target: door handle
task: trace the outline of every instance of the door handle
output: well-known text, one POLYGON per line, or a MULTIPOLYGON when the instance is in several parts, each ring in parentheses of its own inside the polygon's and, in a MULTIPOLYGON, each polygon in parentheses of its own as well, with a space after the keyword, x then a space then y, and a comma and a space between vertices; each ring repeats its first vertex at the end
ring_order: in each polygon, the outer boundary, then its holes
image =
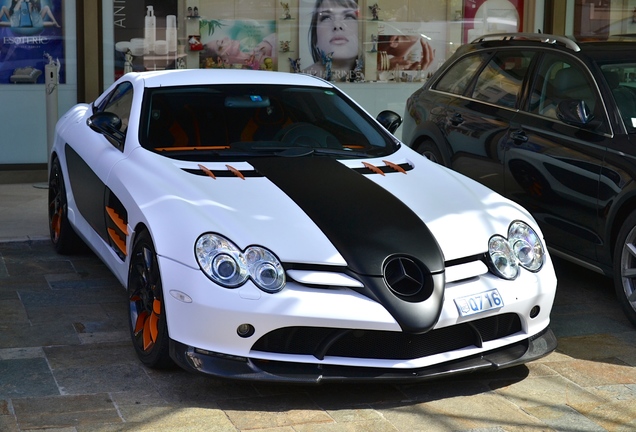
POLYGON ((528 141, 528 137, 523 130, 518 130, 511 133, 511 138, 516 144, 520 144, 528 141))
POLYGON ((449 121, 452 125, 456 126, 464 122, 464 120, 461 114, 457 113, 454 113, 451 117, 450 115, 449 121))

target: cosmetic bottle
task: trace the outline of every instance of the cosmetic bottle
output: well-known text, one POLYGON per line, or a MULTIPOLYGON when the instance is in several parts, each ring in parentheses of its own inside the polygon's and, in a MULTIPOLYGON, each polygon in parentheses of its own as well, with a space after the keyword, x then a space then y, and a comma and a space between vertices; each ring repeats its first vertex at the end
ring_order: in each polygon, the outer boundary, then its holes
POLYGON ((176 15, 166 15, 166 40, 168 44, 168 52, 177 52, 177 36, 176 19, 176 15))
POLYGON ((145 39, 147 47, 149 52, 154 52, 155 48, 156 32, 156 18, 154 14, 154 10, 153 6, 147 6, 147 14, 145 18, 145 39))

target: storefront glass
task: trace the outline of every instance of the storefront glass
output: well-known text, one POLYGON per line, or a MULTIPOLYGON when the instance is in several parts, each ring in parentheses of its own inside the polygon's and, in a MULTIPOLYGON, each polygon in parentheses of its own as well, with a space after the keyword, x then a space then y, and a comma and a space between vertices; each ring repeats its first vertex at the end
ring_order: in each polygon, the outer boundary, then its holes
POLYGON ((436 1, 402 0, 239 0, 224 2, 217 0, 114 0, 106 11, 111 13, 114 44, 105 50, 114 54, 106 76, 115 79, 128 71, 180 68, 237 68, 310 73, 337 83, 394 82, 422 82, 460 45, 483 33, 522 31, 524 19, 524 0, 444 0, 436 1))

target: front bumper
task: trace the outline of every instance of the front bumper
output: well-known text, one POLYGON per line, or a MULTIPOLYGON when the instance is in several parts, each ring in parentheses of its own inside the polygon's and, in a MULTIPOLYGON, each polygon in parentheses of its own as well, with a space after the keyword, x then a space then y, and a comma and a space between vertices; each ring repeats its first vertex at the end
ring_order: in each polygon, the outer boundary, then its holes
POLYGON ((493 371, 526 363, 544 357, 556 349, 557 341, 550 327, 529 338, 501 348, 481 353, 477 355, 426 367, 413 369, 405 369, 393 368, 389 369, 286 362, 263 360, 232 356, 204 351, 170 340, 170 354, 177 364, 187 370, 226 378, 272 382, 308 384, 317 384, 335 382, 374 382, 410 383, 464 373, 493 371))

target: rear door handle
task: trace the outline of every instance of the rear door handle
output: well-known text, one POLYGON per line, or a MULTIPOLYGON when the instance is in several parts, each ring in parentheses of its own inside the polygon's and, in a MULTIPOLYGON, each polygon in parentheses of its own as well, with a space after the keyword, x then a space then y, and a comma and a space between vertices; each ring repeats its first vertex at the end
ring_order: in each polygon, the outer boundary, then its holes
POLYGON ((461 114, 459 113, 454 113, 453 115, 449 117, 449 122, 455 126, 456 126, 464 122, 464 120, 461 114))
POLYGON ((518 130, 511 133, 511 138, 516 144, 520 144, 528 141, 528 137, 523 130, 518 130))

